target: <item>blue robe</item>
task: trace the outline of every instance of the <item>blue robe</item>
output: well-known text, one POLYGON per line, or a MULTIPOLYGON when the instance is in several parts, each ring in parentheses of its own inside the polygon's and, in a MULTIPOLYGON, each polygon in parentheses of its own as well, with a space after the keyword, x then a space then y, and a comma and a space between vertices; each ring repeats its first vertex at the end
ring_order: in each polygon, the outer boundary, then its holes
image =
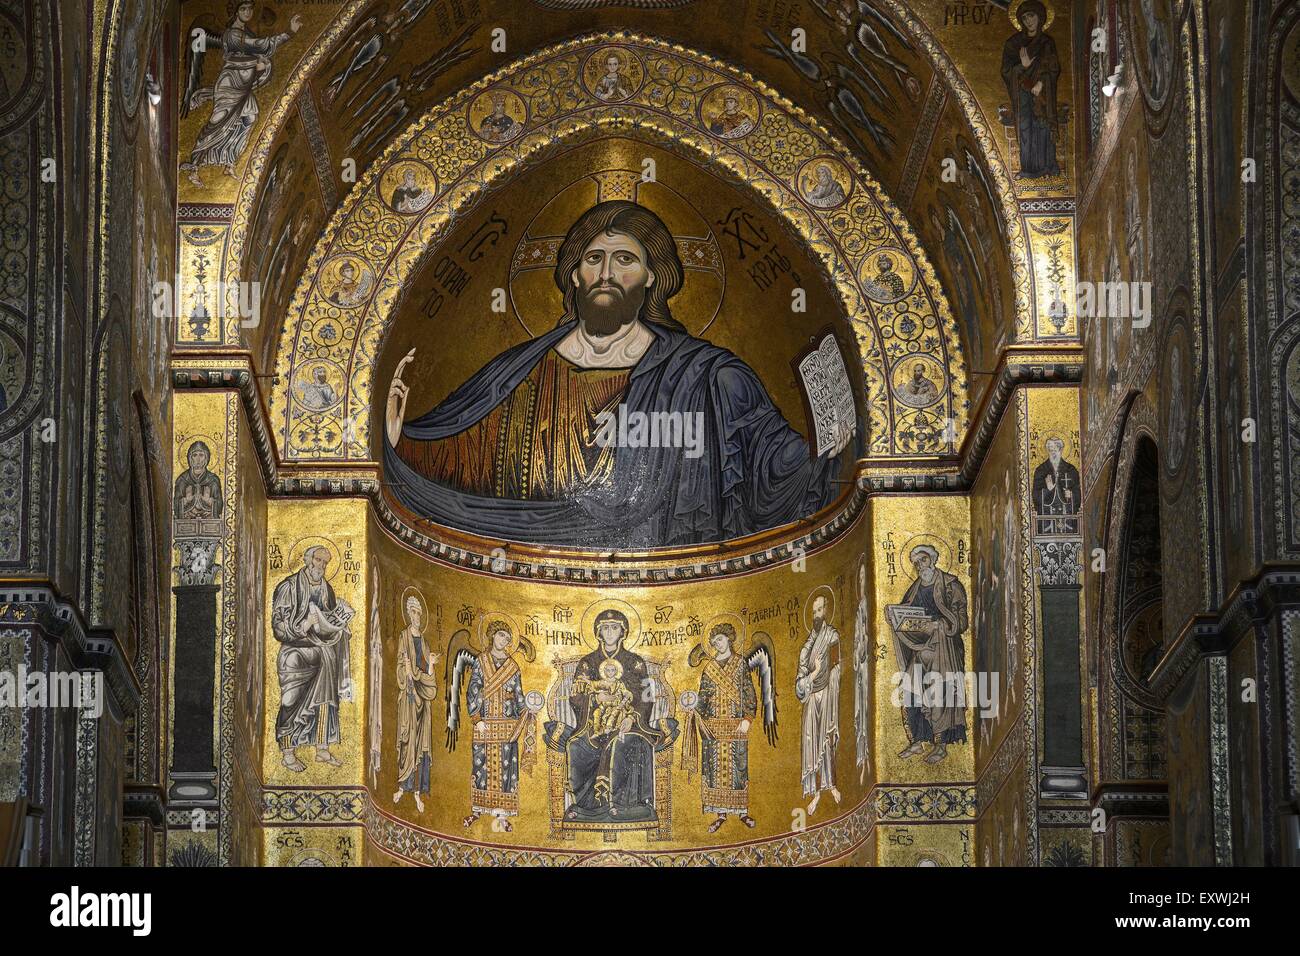
POLYGON ((1016 118, 1021 176, 1032 179, 1061 175, 1056 148, 1059 125, 1057 106, 1057 86, 1061 70, 1056 46, 1052 37, 1041 32, 1031 38, 1022 30, 1005 41, 1001 72, 1016 118), (1032 64, 1027 69, 1020 61, 1021 48, 1027 49, 1032 64), (1041 96, 1034 96, 1031 89, 1040 81, 1043 85, 1041 96))
MULTIPOLYGON (((489 537, 562 546, 635 549, 726 540, 766 530, 810 516, 834 500, 838 459, 811 459, 807 441, 788 424, 753 371, 730 351, 675 329, 648 322, 656 338, 631 372, 624 400, 628 413, 678 412, 703 415, 702 455, 690 459, 683 448, 616 448, 611 479, 560 500, 525 500, 474 495, 429 479, 408 465, 391 445, 384 443, 385 477, 394 500, 410 512, 444 525, 489 537)), ((429 441, 455 436, 487 416, 577 324, 573 319, 545 334, 511 348, 488 363, 432 411, 402 426, 405 439, 429 441)))

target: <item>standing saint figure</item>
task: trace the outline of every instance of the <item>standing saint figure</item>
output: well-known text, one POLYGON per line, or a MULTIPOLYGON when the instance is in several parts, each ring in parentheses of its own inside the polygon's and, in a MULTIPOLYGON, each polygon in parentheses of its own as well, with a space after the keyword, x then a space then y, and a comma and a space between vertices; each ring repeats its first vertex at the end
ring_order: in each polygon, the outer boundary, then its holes
POLYGON ((855 615, 853 655, 852 660, 854 675, 854 723, 856 750, 856 762, 860 772, 860 782, 865 783, 865 775, 870 764, 870 738, 871 726, 869 721, 871 637, 868 615, 866 557, 859 562, 857 573, 859 599, 855 615))
MULTIPOLYGON (((471 789, 471 812, 462 822, 467 829, 484 813, 495 817, 504 832, 513 829, 508 818, 519 814, 519 769, 531 773, 536 752, 534 711, 527 706, 520 665, 510 650, 515 639, 510 625, 504 620, 490 620, 486 626, 487 647, 476 653, 465 630, 453 634, 447 662, 447 750, 455 749, 459 729, 461 688, 465 675, 469 674, 465 692, 467 714, 473 719, 471 789)), ((531 645, 520 636, 520 649, 529 661, 535 656, 531 645)))
POLYGON ((801 648, 795 685, 796 698, 803 704, 801 747, 803 794, 813 797, 807 809, 809 816, 815 813, 823 790, 829 790, 837 805, 841 798, 834 779, 834 760, 840 737, 839 724, 839 692, 841 669, 838 631, 827 621, 827 600, 825 594, 817 594, 813 599, 812 610, 813 619, 810 634, 801 648))
POLYGON ((1044 445, 1049 457, 1037 467, 1034 473, 1032 487, 1034 512, 1039 516, 1038 534, 1072 534, 1077 532, 1077 519, 1041 520, 1044 516, 1074 516, 1078 514, 1082 497, 1079 472, 1074 465, 1062 457, 1065 443, 1058 437, 1049 437, 1044 445))
POLYGON ((271 624, 274 637, 282 644, 277 660, 281 702, 276 721, 276 734, 285 767, 298 773, 307 769, 294 752, 299 745, 315 745, 317 762, 342 767, 342 763, 328 748, 340 742, 339 701, 352 699, 349 647, 350 639, 349 623, 354 612, 347 602, 337 598, 325 574, 331 556, 329 549, 317 544, 304 551, 303 568, 280 581, 273 592, 271 624))
POLYGON ((1165 18, 1156 11, 1154 0, 1140 0, 1140 7, 1147 37, 1148 77, 1151 98, 1158 101, 1164 96, 1169 64, 1170 41, 1166 33, 1165 18))
MULTIPOLYGON (((407 626, 399 636, 396 669, 398 691, 397 712, 397 772, 398 788, 393 795, 394 804, 399 803, 404 793, 411 791, 418 811, 423 812, 424 806, 420 794, 430 792, 433 704, 437 696, 437 687, 433 669, 439 658, 439 654, 430 651, 424 639, 425 609, 419 594, 413 589, 407 588, 403 611, 407 626)), ((370 693, 377 697, 377 687, 370 693)))
POLYGON ((301 28, 301 15, 295 13, 290 20, 290 32, 260 39, 247 27, 256 7, 252 0, 239 0, 232 21, 222 34, 214 34, 200 27, 203 37, 197 52, 191 47, 188 83, 182 102, 182 118, 202 103, 212 100, 212 112, 197 136, 188 161, 179 165, 196 187, 203 187, 197 173, 202 166, 223 165, 228 175, 235 178, 235 165, 244 151, 260 112, 254 92, 272 79, 272 58, 279 47, 301 28), (219 47, 223 53, 222 68, 213 87, 200 89, 204 52, 210 47, 219 47))
POLYGON ((910 743, 898 756, 907 759, 921 754, 928 743, 934 745, 924 761, 933 764, 946 758, 948 743, 966 743, 964 708, 965 652, 962 634, 968 627, 967 594, 958 577, 938 568, 939 551, 929 544, 915 546, 908 555, 918 575, 906 592, 901 605, 890 605, 889 614, 901 683, 904 717, 910 743))
POLYGON ((1001 74, 1009 95, 1016 126, 1021 170, 1015 174, 1017 179, 1037 179, 1061 174, 1055 145, 1059 130, 1057 110, 1057 85, 1061 68, 1054 39, 1044 32, 1047 17, 1045 5, 1039 0, 1025 0, 1016 12, 1016 18, 1021 29, 1004 43, 1001 74))
POLYGON ((703 646, 695 647, 688 658, 692 667, 703 665, 696 702, 689 714, 681 764, 691 773, 699 762, 703 812, 717 814, 707 831, 714 834, 726 821, 728 815, 738 816, 744 826, 753 828, 757 823, 749 814, 748 734, 759 705, 752 678, 756 671, 761 685, 764 727, 770 744, 776 746, 776 695, 773 683, 775 652, 767 635, 756 635, 753 651, 742 656, 741 636, 730 622, 721 622, 711 628, 707 642, 713 653, 711 657, 703 646))
POLYGON ((1169 353, 1168 366, 1171 397, 1168 408, 1168 427, 1166 442, 1169 452, 1169 460, 1175 472, 1181 466, 1183 453, 1187 440, 1187 430, 1188 412, 1185 401, 1183 379, 1182 343, 1175 340, 1169 353))

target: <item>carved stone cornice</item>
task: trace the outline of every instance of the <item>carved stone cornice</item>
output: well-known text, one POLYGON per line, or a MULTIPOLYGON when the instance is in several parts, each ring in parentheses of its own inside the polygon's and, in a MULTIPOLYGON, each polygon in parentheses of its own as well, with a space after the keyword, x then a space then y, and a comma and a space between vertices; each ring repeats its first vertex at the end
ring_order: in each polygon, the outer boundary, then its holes
POLYGON ((161 788, 154 785, 135 783, 128 783, 123 790, 123 818, 146 818, 155 826, 164 826, 166 822, 167 806, 165 795, 161 788))
POLYGON ((226 352, 201 353, 174 352, 171 366, 171 382, 174 390, 234 390, 238 392, 244 406, 245 420, 251 434, 265 481, 269 487, 276 480, 278 460, 270 440, 267 415, 258 386, 251 355, 246 352, 226 352))
POLYGON ((1068 346, 1053 349, 1035 348, 1011 348, 1004 352, 992 382, 984 397, 982 410, 972 421, 959 471, 959 488, 964 491, 972 485, 979 472, 1008 404, 1017 386, 1043 384, 1077 384, 1082 381, 1085 359, 1082 346, 1068 346))
POLYGON ((1004 351, 994 385, 989 388, 961 459, 884 463, 860 462, 855 487, 838 508, 801 534, 792 529, 781 539, 767 539, 747 551, 685 553, 677 564, 662 558, 627 559, 625 568, 610 568, 600 554, 563 555, 543 555, 537 549, 492 547, 471 537, 445 536, 433 529, 416 526, 392 507, 381 491, 379 464, 371 461, 337 464, 281 463, 271 440, 267 408, 250 352, 235 350, 175 353, 171 366, 171 380, 176 391, 225 389, 238 392, 269 497, 368 497, 380 521, 398 540, 440 562, 519 578, 604 584, 640 584, 714 578, 784 563, 837 540, 857 520, 871 494, 914 493, 960 493, 970 489, 1016 387, 1028 384, 1073 384, 1082 380, 1083 354, 1079 346, 1015 346, 1004 351))
POLYGON ((25 582, 0 580, 0 623, 37 628, 63 648, 73 668, 79 671, 101 671, 111 692, 111 701, 121 715, 136 711, 140 697, 139 683, 131 667, 126 661, 113 631, 88 628, 78 608, 64 599, 47 583, 35 581, 25 582))
POLYGON ((1163 782, 1133 781, 1113 781, 1100 784, 1093 794, 1092 810, 1100 808, 1108 818, 1127 817, 1167 818, 1169 811, 1168 785, 1163 782))
POLYGON ((1248 631, 1280 614, 1285 608, 1300 607, 1300 567, 1290 564, 1271 564, 1265 566, 1255 577, 1239 584, 1217 612, 1193 615, 1184 625, 1150 677, 1150 690, 1163 703, 1174 692, 1186 674, 1201 657, 1225 655, 1248 631))

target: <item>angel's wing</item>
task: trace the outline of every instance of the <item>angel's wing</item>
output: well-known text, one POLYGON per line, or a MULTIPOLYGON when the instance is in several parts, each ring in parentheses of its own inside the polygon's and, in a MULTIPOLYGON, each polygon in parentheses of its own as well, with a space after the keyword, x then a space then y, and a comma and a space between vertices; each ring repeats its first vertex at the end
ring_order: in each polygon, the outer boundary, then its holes
POLYGON ((769 744, 775 746, 777 738, 777 696, 774 679, 775 651, 771 638, 765 632, 756 632, 752 639, 752 647, 745 659, 747 671, 757 672, 764 725, 769 744))
POLYGON ((206 51, 210 48, 221 49, 222 35, 211 18, 201 17, 192 22, 189 32, 187 44, 187 77, 186 88, 180 104, 180 117, 185 118, 189 112, 211 96, 211 91, 202 90, 203 63, 206 51), (203 42, 198 43, 200 32, 203 42))
POLYGON ((973 247, 967 235, 965 228, 953 210, 945 204, 945 209, 948 215, 951 227, 955 229, 959 236, 962 244, 965 248, 969 257, 969 261, 974 269, 978 283, 982 286, 984 281, 978 260, 975 256, 973 247))
POLYGON ((688 664, 692 667, 699 667, 707 657, 705 646, 701 644, 697 644, 691 650, 688 657, 688 664))
POLYGON ((997 201, 995 193, 988 179, 982 166, 974 155, 967 148, 966 152, 966 162, 969 172, 979 180, 983 191, 989 202, 996 223, 1000 233, 1005 235, 1005 225, 1003 221, 1001 210, 997 201))
POLYGON ((527 662, 531 663, 536 660, 536 648, 528 639, 521 635, 518 640, 519 650, 527 662))
POLYGON ((476 656, 470 642, 469 630, 461 629, 454 633, 449 641, 445 667, 444 683, 446 690, 446 744, 448 751, 455 751, 461 714, 460 705, 463 678, 471 669, 476 656))

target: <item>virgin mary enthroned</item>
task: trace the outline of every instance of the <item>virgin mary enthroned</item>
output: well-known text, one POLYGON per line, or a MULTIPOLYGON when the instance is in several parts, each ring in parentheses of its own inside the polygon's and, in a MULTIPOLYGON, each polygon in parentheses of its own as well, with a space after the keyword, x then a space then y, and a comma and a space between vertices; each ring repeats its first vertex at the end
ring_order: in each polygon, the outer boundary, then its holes
POLYGON ((569 802, 565 811, 565 820, 578 823, 632 823, 657 821, 654 780, 655 753, 671 746, 679 734, 678 720, 660 714, 654 675, 645 658, 624 646, 629 634, 629 619, 620 610, 606 609, 593 621, 598 647, 578 661, 562 718, 544 724, 546 746, 567 755, 569 802))
POLYGON ((558 252, 555 280, 563 295, 565 314, 555 329, 500 353, 429 413, 403 424, 408 389, 400 375, 410 355, 399 364, 388 397, 383 457, 387 483, 396 502, 420 517, 486 536, 564 546, 640 548, 727 540, 772 528, 809 516, 833 500, 840 447, 815 460, 804 437, 790 426, 753 370, 730 351, 688 334, 668 309, 668 301, 683 285, 684 273, 671 232, 654 212, 631 201, 616 200, 595 204, 572 224, 558 252), (621 414, 634 421, 641 417, 673 415, 692 442, 603 441, 602 422, 621 414))

